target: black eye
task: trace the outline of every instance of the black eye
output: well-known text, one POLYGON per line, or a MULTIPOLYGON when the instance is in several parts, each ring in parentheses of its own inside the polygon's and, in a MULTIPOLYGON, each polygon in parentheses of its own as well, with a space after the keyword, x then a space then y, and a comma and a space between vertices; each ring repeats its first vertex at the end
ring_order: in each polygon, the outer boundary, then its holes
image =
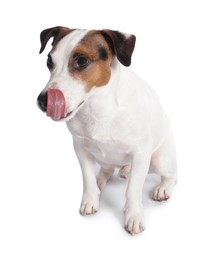
POLYGON ((54 65, 52 59, 51 55, 49 53, 47 61, 47 66, 49 69, 50 71, 52 69, 54 65))
POLYGON ((84 56, 78 56, 75 61, 74 64, 74 68, 78 70, 83 69, 87 67, 89 63, 89 60, 84 56))

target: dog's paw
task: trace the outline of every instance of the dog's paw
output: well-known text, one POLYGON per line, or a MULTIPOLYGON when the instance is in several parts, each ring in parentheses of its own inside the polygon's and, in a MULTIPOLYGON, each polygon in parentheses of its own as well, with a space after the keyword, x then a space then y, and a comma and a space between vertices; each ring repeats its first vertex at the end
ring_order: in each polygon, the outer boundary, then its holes
POLYGON ((168 191, 164 186, 165 185, 160 185, 156 187, 154 191, 153 196, 152 195, 153 200, 158 201, 165 201, 169 199, 170 197, 168 191))
POLYGON ((140 233, 145 230, 144 219, 143 210, 131 211, 127 211, 126 209, 125 214, 125 226, 124 226, 126 231, 128 232, 132 235, 140 233))
POLYGON ((97 177, 97 186, 98 186, 100 190, 104 190, 103 189, 106 185, 106 184, 109 179, 108 177, 107 179, 105 175, 103 175, 99 174, 97 177))
POLYGON ((80 214, 84 216, 87 215, 95 214, 99 209, 99 196, 93 197, 83 196, 82 203, 81 201, 80 211, 79 209, 80 214))
POLYGON ((131 170, 131 166, 130 165, 126 165, 126 166, 121 167, 119 171, 118 176, 123 179, 127 179, 129 175, 131 170))
POLYGON ((108 168, 110 169, 102 168, 102 166, 97 176, 97 185, 101 191, 106 185, 106 184, 111 177, 114 172, 114 168, 108 168))

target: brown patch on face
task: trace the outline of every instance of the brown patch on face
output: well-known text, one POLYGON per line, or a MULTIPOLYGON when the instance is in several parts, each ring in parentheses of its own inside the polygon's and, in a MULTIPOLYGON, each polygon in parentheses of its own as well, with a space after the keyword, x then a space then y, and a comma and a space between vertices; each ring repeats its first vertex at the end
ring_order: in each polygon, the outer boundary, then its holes
POLYGON ((71 56, 69 60, 68 68, 73 77, 80 80, 85 86, 87 91, 89 91, 94 87, 100 87, 105 85, 108 83, 111 76, 111 70, 110 66, 112 62, 113 58, 113 53, 109 46, 100 32, 100 31, 93 30, 88 33, 73 50, 71 56))

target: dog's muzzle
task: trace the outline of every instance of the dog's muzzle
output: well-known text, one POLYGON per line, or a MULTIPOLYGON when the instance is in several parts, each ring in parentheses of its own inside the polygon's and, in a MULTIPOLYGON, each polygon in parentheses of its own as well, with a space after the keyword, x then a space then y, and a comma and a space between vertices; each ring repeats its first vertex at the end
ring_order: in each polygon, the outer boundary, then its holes
POLYGON ((66 115, 66 107, 65 98, 62 92, 58 89, 49 89, 47 92, 43 93, 40 94, 37 99, 37 103, 40 109, 44 112, 46 112, 47 116, 51 117, 54 120, 59 120, 65 117, 66 115))

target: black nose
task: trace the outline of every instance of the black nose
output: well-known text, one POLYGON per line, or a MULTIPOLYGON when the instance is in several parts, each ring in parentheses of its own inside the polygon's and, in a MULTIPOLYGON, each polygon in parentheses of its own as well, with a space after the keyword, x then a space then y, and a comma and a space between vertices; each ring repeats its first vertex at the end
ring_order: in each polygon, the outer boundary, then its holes
POLYGON ((37 103, 40 109, 44 112, 48 111, 47 110, 47 92, 43 93, 40 93, 40 94, 37 99, 37 103))

